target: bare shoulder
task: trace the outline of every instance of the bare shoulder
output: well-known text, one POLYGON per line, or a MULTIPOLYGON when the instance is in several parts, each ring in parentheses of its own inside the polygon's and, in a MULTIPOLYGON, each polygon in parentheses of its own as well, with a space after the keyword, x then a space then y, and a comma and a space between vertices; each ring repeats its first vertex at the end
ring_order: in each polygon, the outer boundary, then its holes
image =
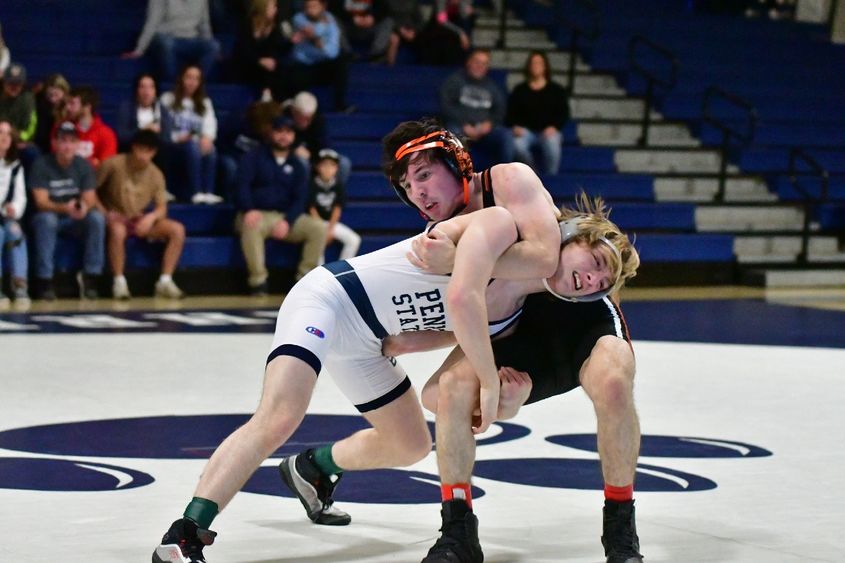
POLYGON ((495 198, 498 205, 508 207, 514 205, 520 205, 524 204, 550 206, 558 212, 551 196, 533 169, 526 164, 514 162, 496 165, 491 168, 491 176, 495 198))

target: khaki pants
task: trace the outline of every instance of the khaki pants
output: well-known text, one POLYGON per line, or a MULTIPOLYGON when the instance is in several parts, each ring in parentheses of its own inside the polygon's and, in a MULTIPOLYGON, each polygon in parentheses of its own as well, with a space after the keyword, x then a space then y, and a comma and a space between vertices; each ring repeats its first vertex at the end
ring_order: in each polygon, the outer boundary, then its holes
MULTIPOLYGON (((274 225, 285 218, 285 214, 275 211, 261 211, 262 219, 257 228, 251 229, 243 227, 243 213, 239 213, 236 218, 236 229, 240 234, 241 245, 249 273, 248 283, 252 288, 266 282, 268 276, 265 257, 265 240, 269 238, 274 225)), ((298 280, 318 265, 325 248, 327 230, 326 225, 322 220, 303 213, 296 220, 283 240, 292 243, 303 243, 301 258, 297 268, 296 279, 298 280)))

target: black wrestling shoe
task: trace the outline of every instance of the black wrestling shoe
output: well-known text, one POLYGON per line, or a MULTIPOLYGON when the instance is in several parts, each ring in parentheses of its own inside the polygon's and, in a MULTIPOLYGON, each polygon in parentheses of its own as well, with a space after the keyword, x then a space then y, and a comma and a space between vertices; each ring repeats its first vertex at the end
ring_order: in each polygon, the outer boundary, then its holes
POLYGON ((197 524, 185 517, 174 522, 162 539, 161 544, 155 550, 152 556, 152 563, 205 563, 206 560, 202 552, 204 546, 212 544, 217 533, 209 530, 198 528, 197 524))
POLYGON ((310 519, 316 524, 337 526, 348 525, 351 521, 350 515, 333 506, 333 500, 332 495, 339 482, 342 475, 326 475, 319 469, 314 460, 314 450, 310 449, 300 454, 284 458, 279 467, 280 474, 283 481, 302 503, 310 519))
POLYGON ((639 552, 639 541, 636 531, 634 501, 618 502, 606 499, 603 511, 603 534, 601 539, 607 558, 607 563, 643 563, 643 557, 639 552))
POLYGON ((463 500, 451 500, 443 503, 443 507, 441 511, 442 520, 441 535, 421 563, 482 563, 484 559, 478 536, 478 519, 463 500))

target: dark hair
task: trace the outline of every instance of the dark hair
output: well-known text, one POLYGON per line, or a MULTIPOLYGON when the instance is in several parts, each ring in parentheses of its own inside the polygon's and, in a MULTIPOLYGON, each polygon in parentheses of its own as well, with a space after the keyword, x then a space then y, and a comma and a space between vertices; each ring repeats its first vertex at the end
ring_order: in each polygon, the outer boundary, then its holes
POLYGON ((11 129, 11 143, 9 148, 6 153, 5 157, 2 158, 7 163, 11 163, 18 159, 18 155, 19 153, 17 144, 18 142, 18 134, 17 130, 8 119, 4 118, 0 119, 0 123, 8 123, 11 129))
POLYGON ((132 94, 135 98, 137 95, 137 91, 140 84, 143 79, 148 78, 152 80, 153 82, 157 97, 160 91, 158 82, 155 76, 148 72, 142 72, 136 76, 133 82, 132 94))
POLYGON ((85 106, 87 105, 91 107, 92 114, 96 112, 99 104, 99 96, 96 90, 92 86, 86 85, 81 85, 73 88, 70 92, 70 97, 79 97, 82 105, 85 106))
POLYGON ((206 110, 205 103, 206 96, 205 87, 205 78, 201 69, 198 65, 190 64, 184 67, 180 73, 174 87, 174 109, 178 111, 182 109, 182 101, 185 97, 183 81, 185 75, 189 69, 194 68, 200 71, 200 79, 198 87, 191 98, 194 105, 194 110, 198 115, 203 116, 206 110))
MULTIPOLYGON (((405 143, 431 133, 444 129, 443 125, 435 118, 426 117, 418 121, 406 121, 399 124, 382 139, 382 170, 391 182, 396 183, 406 174, 410 158, 409 156, 396 160, 395 155, 398 149, 405 143)), ((426 162, 430 162, 439 157, 445 158, 444 150, 428 150, 415 153, 426 162)))
POLYGON ((535 56, 541 57, 545 64, 544 76, 545 80, 551 82, 551 69, 549 60, 547 54, 543 51, 535 50, 530 52, 525 62, 523 69, 523 75, 526 81, 530 80, 532 76, 530 71, 531 61, 535 56))
POLYGON ((133 136, 130 141, 130 146, 140 146, 158 150, 160 146, 160 140, 158 134, 151 130, 147 129, 139 129, 133 136))

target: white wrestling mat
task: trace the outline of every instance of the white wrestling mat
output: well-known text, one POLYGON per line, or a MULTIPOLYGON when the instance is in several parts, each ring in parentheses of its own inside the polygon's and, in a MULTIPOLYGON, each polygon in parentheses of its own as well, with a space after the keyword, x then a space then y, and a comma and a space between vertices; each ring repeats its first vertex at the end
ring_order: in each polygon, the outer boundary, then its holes
MULTIPOLYGON (((0 562, 147 562, 160 537, 189 501, 211 444, 190 437, 218 415, 248 415, 257 404, 270 334, 109 334, 0 335, 0 508, 0 562), (204 415, 200 419, 150 418, 172 416, 204 415)), ((844 349, 649 342, 635 342, 638 362, 636 397, 644 439, 636 492, 639 537, 646 562, 800 562, 841 560, 845 478, 844 349)), ((487 562, 604 561, 600 540, 602 496, 593 439, 596 421, 584 392, 578 391, 525 408, 500 435, 506 441, 479 446, 476 485, 486 493, 474 501, 487 562)), ((438 535, 440 519, 434 452, 416 466, 363 479, 348 474, 338 491, 338 505, 353 515, 352 525, 338 528, 312 525, 297 500, 282 497, 272 458, 261 471, 269 493, 241 492, 211 526, 220 536, 205 552, 210 563, 331 562, 418 562, 438 535), (372 496, 378 503, 357 502, 372 496)), ((355 416, 356 412, 323 373, 309 413, 355 416)), ((419 389, 445 353, 432 353, 400 359, 419 389)), ((312 418, 330 424, 337 417, 312 418)), ((320 424, 311 424, 320 440, 320 424)))

